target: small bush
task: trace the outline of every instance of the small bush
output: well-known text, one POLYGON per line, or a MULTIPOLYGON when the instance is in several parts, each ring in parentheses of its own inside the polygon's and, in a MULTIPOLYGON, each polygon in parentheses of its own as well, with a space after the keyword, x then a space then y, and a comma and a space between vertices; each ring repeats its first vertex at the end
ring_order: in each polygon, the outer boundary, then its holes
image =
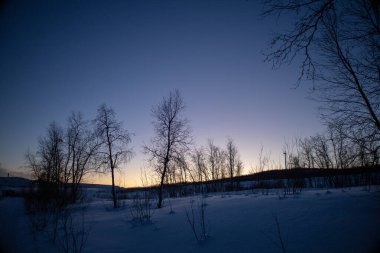
POLYGON ((132 219, 132 221, 136 221, 142 224, 150 223, 153 214, 152 209, 152 201, 151 194, 148 192, 144 192, 141 197, 139 194, 136 194, 132 200, 132 203, 129 209, 132 219))
POLYGON ((206 209, 207 203, 206 205, 205 199, 203 195, 201 195, 201 196, 197 203, 195 207, 194 206, 194 201, 193 199, 190 203, 190 209, 185 209, 188 224, 189 224, 194 235, 194 236, 198 242, 205 241, 208 237, 207 229, 206 216, 206 209))
POLYGON ((82 207, 79 214, 75 216, 68 208, 63 211, 59 221, 60 229, 59 239, 59 243, 64 253, 78 253, 83 252, 89 233, 89 227, 85 223, 85 219, 86 207, 82 207))

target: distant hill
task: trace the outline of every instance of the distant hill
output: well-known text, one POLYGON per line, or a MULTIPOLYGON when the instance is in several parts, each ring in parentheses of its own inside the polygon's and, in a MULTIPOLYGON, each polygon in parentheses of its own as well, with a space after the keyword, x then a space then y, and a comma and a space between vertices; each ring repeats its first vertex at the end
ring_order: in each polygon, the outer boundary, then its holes
POLYGON ((370 166, 366 167, 362 167, 342 169, 330 169, 308 168, 299 168, 275 170, 265 171, 249 175, 239 176, 241 177, 236 177, 236 180, 245 181, 261 180, 282 179, 306 178, 315 177, 325 177, 343 175, 355 175, 373 173, 380 173, 380 166, 370 166))
MULTIPOLYGON (((106 189, 111 189, 112 186, 110 185, 96 184, 86 183, 82 183, 79 185, 83 188, 89 188, 106 189)), ((124 188, 119 186, 115 186, 116 189, 124 189, 124 188)))
MULTIPOLYGON (((0 177, 0 188, 9 187, 28 187, 32 185, 34 181, 32 180, 20 177, 0 177)), ((106 189, 110 189, 111 187, 111 185, 94 184, 86 183, 82 183, 79 185, 83 188, 91 188, 106 189)), ((122 189, 124 187, 114 186, 118 189, 122 189)))
POLYGON ((0 187, 28 187, 32 185, 33 181, 25 178, 19 177, 0 177, 0 187))

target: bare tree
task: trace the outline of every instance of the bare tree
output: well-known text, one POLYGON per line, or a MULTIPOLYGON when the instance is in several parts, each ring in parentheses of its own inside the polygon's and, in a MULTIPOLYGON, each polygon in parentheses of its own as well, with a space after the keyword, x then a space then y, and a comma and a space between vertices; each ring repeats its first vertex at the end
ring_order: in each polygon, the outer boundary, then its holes
POLYGON ((211 176, 211 179, 214 180, 218 179, 218 169, 216 163, 216 158, 218 150, 218 147, 214 145, 213 141, 209 139, 207 144, 207 161, 211 176))
POLYGON ((330 122, 330 123, 327 127, 327 131, 328 139, 331 144, 332 150, 332 156, 334 161, 333 163, 334 167, 342 169, 350 167, 354 162, 356 158, 354 150, 353 144, 348 137, 343 125, 338 122, 334 123, 330 122))
POLYGON ((82 178, 94 168, 95 158, 96 153, 99 147, 100 143, 95 134, 93 130, 91 130, 89 126, 89 122, 84 121, 82 114, 79 112, 73 112, 68 119, 68 126, 65 138, 67 147, 66 164, 65 168, 67 168, 70 175, 71 187, 71 200, 76 201, 79 185, 82 180, 82 178))
POLYGON ((189 178, 192 182, 195 182, 195 179, 191 173, 187 159, 186 155, 184 154, 183 153, 180 157, 176 157, 176 164, 178 168, 179 172, 178 177, 179 175, 179 181, 183 183, 188 181, 189 178))
POLYGON ((226 152, 222 149, 221 148, 219 154, 218 159, 218 163, 217 163, 219 167, 220 173, 220 177, 221 179, 225 179, 227 176, 227 156, 226 152))
POLYGON ((327 138, 324 135, 318 134, 317 135, 312 137, 312 139, 314 150, 315 163, 319 168, 323 168, 327 169, 331 168, 331 158, 330 147, 329 147, 327 138))
POLYGON ((169 96, 164 98, 158 105, 152 108, 152 115, 154 119, 153 125, 155 133, 155 137, 151 139, 150 145, 144 145, 144 152, 150 156, 150 161, 155 162, 160 169, 158 172, 160 173, 160 186, 158 192, 158 200, 157 207, 162 208, 164 182, 167 175, 170 163, 183 154, 187 152, 192 141, 190 127, 187 119, 182 116, 185 109, 184 102, 178 90, 174 92, 170 92, 169 96))
POLYGON ((208 170, 207 170, 205 153, 204 152, 203 148, 197 148, 193 151, 192 158, 192 159, 196 173, 198 176, 198 181, 200 182, 204 182, 209 180, 208 170))
POLYGON ((236 169, 238 162, 238 150, 236 146, 231 138, 229 138, 227 142, 226 149, 227 162, 228 166, 228 171, 230 179, 232 179, 235 175, 236 177, 236 169))
POLYGON ((345 130, 352 132, 348 134, 350 137, 350 146, 352 146, 355 157, 354 166, 367 166, 376 165, 380 164, 380 136, 374 134, 372 135, 366 135, 361 132, 358 132, 351 129, 345 130))
POLYGON ((300 156, 301 164, 303 164, 303 167, 310 168, 314 168, 314 159, 313 148, 313 144, 310 138, 302 138, 304 139, 300 139, 298 143, 299 145, 300 152, 300 156))
POLYGON ((270 160, 270 152, 266 154, 264 154, 264 147, 265 146, 261 145, 258 157, 258 165, 257 163, 255 172, 262 172, 266 169, 268 168, 270 160))
POLYGON ((243 163, 240 159, 240 158, 239 156, 237 161, 236 168, 236 176, 241 176, 243 172, 244 167, 243 164, 243 163))
POLYGON ((226 152, 227 168, 229 176, 231 183, 231 185, 230 185, 232 189, 240 186, 240 181, 236 182, 237 186, 233 180, 233 178, 241 175, 242 173, 243 167, 243 163, 241 162, 237 146, 236 146, 231 138, 229 138, 227 142, 226 148, 226 152))
POLYGON ((314 88, 319 94, 319 98, 324 104, 324 111, 323 115, 327 120, 331 119, 336 120, 360 132, 364 132, 368 135, 379 134, 380 128, 380 2, 371 0, 291 0, 287 1, 277 0, 268 0, 265 15, 288 15, 289 20, 295 16, 295 22, 291 31, 276 36, 271 43, 273 49, 265 58, 276 66, 292 62, 295 57, 301 57, 299 81, 304 78, 314 81, 314 88))
POLYGON ((225 171, 225 152, 219 147, 215 145, 211 139, 209 139, 208 142, 206 154, 207 154, 207 162, 209 169, 210 176, 211 180, 217 180, 224 177, 225 174, 224 169, 225 171))
POLYGON ((286 163, 285 165, 285 169, 292 168, 300 167, 299 152, 297 142, 298 144, 298 140, 295 138, 290 141, 286 140, 285 141, 283 147, 283 153, 285 156, 286 163))
POLYGON ((120 164, 124 162, 124 163, 130 160, 133 154, 131 149, 129 145, 131 141, 131 134, 123 128, 122 124, 123 123, 117 120, 115 111, 111 108, 104 104, 99 107, 97 112, 97 116, 94 122, 96 126, 96 131, 97 135, 100 139, 102 144, 98 150, 97 155, 99 160, 100 168, 111 173, 112 181, 112 190, 113 204, 114 208, 118 208, 117 202, 115 186, 115 169, 119 168, 120 164))
POLYGON ((34 155, 30 152, 27 153, 26 158, 30 168, 31 168, 33 176, 42 183, 49 187, 53 187, 55 191, 59 191, 62 185, 68 182, 69 174, 65 167, 65 161, 66 157, 65 153, 63 129, 56 123, 52 122, 49 126, 47 130, 47 136, 40 138, 37 152, 34 155))

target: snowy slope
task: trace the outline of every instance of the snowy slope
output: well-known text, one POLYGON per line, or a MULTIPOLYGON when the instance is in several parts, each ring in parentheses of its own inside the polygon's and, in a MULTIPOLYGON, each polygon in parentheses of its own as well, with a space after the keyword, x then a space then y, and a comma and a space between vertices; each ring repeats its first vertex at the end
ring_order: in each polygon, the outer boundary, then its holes
MULTIPOLYGON (((127 202, 125 207, 117 210, 110 209, 111 202, 98 199, 93 199, 89 204, 86 214, 86 223, 90 227, 88 240, 84 252, 264 252, 283 252, 278 246, 279 238, 273 216, 277 216, 283 240, 286 242, 286 252, 380 252, 380 193, 378 188, 369 193, 362 188, 347 189, 306 191, 299 195, 282 198, 274 193, 268 195, 256 194, 251 192, 222 194, 214 195, 206 198, 206 216, 209 238, 202 243, 196 242, 186 218, 185 209, 190 209, 190 201, 198 202, 199 196, 174 199, 170 200, 174 213, 170 213, 169 201, 166 200, 164 209, 154 210, 152 224, 138 225, 132 222, 127 202)), ((24 240, 17 243, 17 252, 33 252, 32 248, 37 249, 41 252, 60 252, 54 244, 49 246, 43 241, 33 241, 26 217, 22 210, 21 199, 5 199, 0 202, 2 231, 6 230, 15 231, 7 237, 8 245, 18 241, 15 235, 22 231, 24 240), (4 228, 4 220, 8 221, 4 228), (15 212, 5 211, 11 209, 15 212)))

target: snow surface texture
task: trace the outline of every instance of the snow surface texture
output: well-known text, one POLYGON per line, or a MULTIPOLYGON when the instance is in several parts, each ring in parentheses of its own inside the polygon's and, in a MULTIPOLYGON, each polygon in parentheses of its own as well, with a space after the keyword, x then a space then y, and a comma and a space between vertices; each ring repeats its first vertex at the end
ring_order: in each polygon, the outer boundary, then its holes
MULTIPOLYGON (((167 198, 163 208, 153 210, 152 222, 141 225, 132 221, 128 207, 131 203, 128 199, 125 203, 125 207, 115 210, 111 208, 111 201, 94 198, 87 204, 86 221, 89 228, 89 236, 83 252, 264 252, 283 252, 280 246, 280 238, 274 216, 278 219, 281 236, 288 253, 297 252, 380 252, 380 188, 374 187, 371 193, 360 187, 348 189, 320 190, 305 191, 298 195, 283 197, 273 191, 267 195, 251 192, 227 193, 208 196, 204 199, 208 239, 197 243, 186 217, 186 208, 188 211, 192 200, 195 208, 200 196, 171 199, 171 209, 167 198)), ((31 230, 30 223, 24 211, 21 198, 5 198, 0 201, 0 230, 1 234, 0 245, 8 252, 60 252, 59 247, 46 240, 36 239, 31 230)))

